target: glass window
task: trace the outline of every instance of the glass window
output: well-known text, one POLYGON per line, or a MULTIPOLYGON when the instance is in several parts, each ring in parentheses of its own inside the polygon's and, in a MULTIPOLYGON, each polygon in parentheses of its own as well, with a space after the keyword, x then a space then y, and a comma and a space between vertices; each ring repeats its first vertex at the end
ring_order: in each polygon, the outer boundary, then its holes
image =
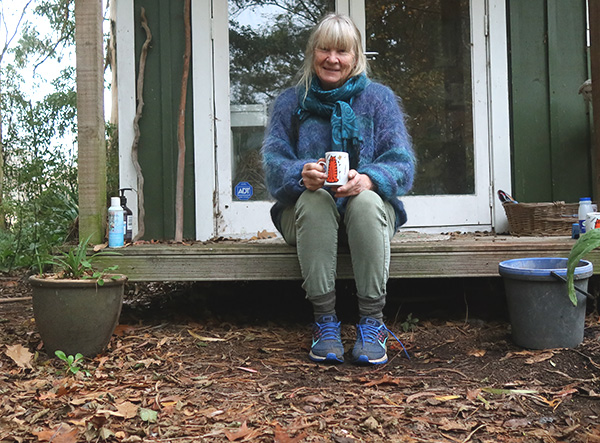
POLYGON ((249 182, 253 188, 252 200, 264 200, 269 198, 265 185, 260 153, 269 107, 278 94, 295 83, 296 75, 302 64, 306 42, 310 31, 322 16, 335 9, 335 0, 315 0, 298 2, 290 0, 269 1, 261 0, 236 0, 229 2, 229 29, 231 121, 233 158, 232 171, 232 195, 235 200, 235 185, 241 182, 249 182))
POLYGON ((366 49, 376 54, 370 64, 373 78, 391 87, 402 100, 408 117, 407 125, 412 136, 418 160, 418 169, 412 195, 434 195, 473 194, 475 189, 471 75, 470 13, 468 0, 407 0, 401 1, 369 0, 365 2, 366 12, 366 49))

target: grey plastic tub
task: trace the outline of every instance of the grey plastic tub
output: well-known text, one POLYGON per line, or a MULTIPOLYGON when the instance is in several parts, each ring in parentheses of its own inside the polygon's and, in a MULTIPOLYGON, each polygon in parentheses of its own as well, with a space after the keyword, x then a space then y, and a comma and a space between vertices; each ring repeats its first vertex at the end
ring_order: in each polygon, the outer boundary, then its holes
MULTIPOLYGON (((577 306, 573 305, 568 296, 567 284, 551 274, 553 272, 566 278, 567 258, 542 257, 515 259, 504 261, 499 264, 499 273, 503 276, 511 325, 512 340, 519 346, 532 349, 571 348, 578 346, 583 341, 586 307, 586 297, 577 291, 577 306)), ((589 261, 581 260, 575 271, 575 285, 587 292, 589 277, 593 276, 593 266, 589 261)))

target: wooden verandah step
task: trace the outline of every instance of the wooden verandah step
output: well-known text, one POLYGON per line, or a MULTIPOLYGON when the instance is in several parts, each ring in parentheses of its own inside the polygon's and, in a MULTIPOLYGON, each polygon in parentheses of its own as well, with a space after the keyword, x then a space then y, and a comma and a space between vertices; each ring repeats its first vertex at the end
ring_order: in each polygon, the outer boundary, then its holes
MULTIPOLYGON (((134 245, 118 250, 123 255, 102 258, 103 265, 118 264, 120 273, 126 274, 131 281, 284 280, 300 280, 300 271, 295 249, 277 238, 265 240, 207 242, 188 244, 171 244, 163 243, 134 245)), ((498 276, 498 263, 507 259, 531 257, 567 257, 574 243, 570 237, 516 237, 507 235, 475 234, 421 234, 413 232, 400 232, 393 239, 391 253, 390 278, 479 277, 489 277, 498 276)), ((352 270, 349 253, 342 249, 338 263, 338 278, 352 278, 352 270)), ((586 258, 594 263, 594 273, 600 273, 600 250, 594 250, 586 258)))

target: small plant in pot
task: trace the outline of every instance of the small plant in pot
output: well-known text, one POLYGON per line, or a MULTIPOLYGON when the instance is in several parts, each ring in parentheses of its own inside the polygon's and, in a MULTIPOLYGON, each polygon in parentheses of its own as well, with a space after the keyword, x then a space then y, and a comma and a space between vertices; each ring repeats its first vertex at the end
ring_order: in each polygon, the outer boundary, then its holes
POLYGON ((32 288, 34 315, 37 327, 48 355, 52 355, 59 350, 69 355, 81 354, 85 356, 94 356, 105 350, 117 324, 121 310, 125 284, 127 280, 126 276, 114 273, 116 266, 100 269, 94 266, 96 259, 102 256, 120 254, 110 251, 101 251, 88 255, 89 238, 49 260, 38 260, 40 267, 40 274, 29 277, 29 282, 32 288), (52 265, 52 273, 43 273, 43 265, 52 265))

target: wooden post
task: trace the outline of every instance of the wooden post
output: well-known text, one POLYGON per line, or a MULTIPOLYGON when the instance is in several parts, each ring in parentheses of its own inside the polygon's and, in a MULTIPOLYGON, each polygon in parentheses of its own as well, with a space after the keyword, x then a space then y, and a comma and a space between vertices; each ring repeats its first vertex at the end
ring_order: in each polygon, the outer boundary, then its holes
POLYGON ((104 241, 106 227, 106 155, 103 86, 103 65, 102 0, 75 0, 76 40, 77 105, 78 125, 78 176, 79 198, 79 238, 84 239, 91 235, 91 242, 96 244, 104 241))
POLYGON ((596 201, 600 200, 600 1, 595 0, 588 1, 589 6, 590 40, 590 52, 592 79, 592 96, 593 124, 593 161, 594 163, 593 194, 596 201))

